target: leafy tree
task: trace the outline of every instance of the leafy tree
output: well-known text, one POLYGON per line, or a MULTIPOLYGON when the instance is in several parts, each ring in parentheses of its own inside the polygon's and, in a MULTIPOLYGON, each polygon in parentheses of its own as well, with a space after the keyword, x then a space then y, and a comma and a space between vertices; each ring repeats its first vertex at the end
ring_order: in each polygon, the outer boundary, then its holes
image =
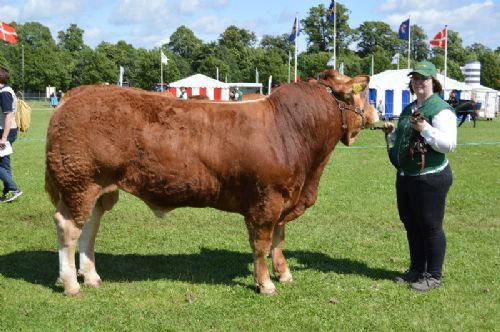
POLYGON ((341 55, 338 59, 338 65, 339 67, 342 62, 344 65, 344 73, 349 76, 355 76, 363 73, 367 74, 369 72, 362 69, 362 60, 360 56, 353 51, 349 50, 341 55))
POLYGON ((44 45, 48 45, 52 47, 56 45, 54 40, 48 27, 44 26, 37 22, 29 22, 22 25, 18 25, 16 31, 18 35, 18 44, 24 44, 26 48, 29 48, 33 49, 43 47, 44 45))
POLYGON ((481 66, 481 84, 488 87, 495 89, 500 89, 500 52, 490 52, 492 51, 483 53, 480 57, 481 66))
POLYGON ((71 24, 69 28, 65 31, 58 31, 59 46, 65 50, 69 51, 71 53, 75 53, 79 51, 83 50, 84 46, 83 35, 85 31, 81 29, 75 24, 71 24))
POLYGON ((84 84, 107 83, 113 84, 118 81, 118 69, 115 63, 107 57, 107 55, 101 50, 92 51, 87 45, 79 53, 80 55, 75 66, 73 79, 71 88, 84 84))
POLYGON ((286 55, 288 51, 293 51, 293 47, 289 41, 289 35, 287 34, 283 34, 278 36, 266 35, 263 36, 260 42, 260 46, 263 50, 268 51, 273 49, 282 50, 286 55))
POLYGON ((326 69, 326 64, 331 56, 326 52, 317 52, 315 53, 304 53, 300 54, 298 62, 300 71, 300 75, 302 79, 312 78, 316 78, 318 74, 326 69))
MULTIPOLYGON (((322 3, 318 6, 310 8, 308 16, 301 21, 303 31, 307 36, 308 52, 310 53, 327 51, 333 48, 333 33, 334 27, 329 20, 328 9, 322 3)), ((337 55, 341 54, 347 50, 350 43, 351 42, 350 37, 352 31, 348 24, 350 10, 338 2, 336 4, 336 29, 337 37, 336 41, 337 55)))
POLYGON ((219 45, 227 47, 229 49, 235 49, 241 51, 245 48, 254 46, 257 40, 255 34, 245 29, 241 29, 233 25, 231 25, 221 34, 218 41, 219 45))
POLYGON ((354 40, 358 42, 358 52, 361 56, 365 56, 373 54, 377 51, 383 50, 387 53, 386 56, 392 56, 395 52, 395 46, 398 42, 398 40, 395 32, 391 30, 390 26, 384 22, 375 22, 369 21, 361 24, 355 31, 354 36, 354 40))
POLYGON ((209 56, 202 61, 198 69, 199 72, 209 77, 216 78, 216 73, 218 67, 219 69, 219 80, 223 80, 225 76, 230 74, 230 69, 228 65, 218 58, 213 56, 209 56))
POLYGON ((473 43, 473 44, 467 47, 466 48, 467 57, 465 62, 468 62, 474 60, 478 60, 485 54, 492 51, 491 49, 487 47, 480 43, 473 43))
POLYGON ((170 41, 167 45, 167 49, 177 55, 186 59, 192 59, 193 56, 202 45, 202 41, 195 36, 192 30, 183 25, 182 24, 170 37, 170 41))

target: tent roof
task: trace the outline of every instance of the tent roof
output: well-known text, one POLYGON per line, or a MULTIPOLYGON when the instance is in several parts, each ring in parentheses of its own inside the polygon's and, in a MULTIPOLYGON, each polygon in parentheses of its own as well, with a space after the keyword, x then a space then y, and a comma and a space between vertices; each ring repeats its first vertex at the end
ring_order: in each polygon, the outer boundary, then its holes
POLYGON ((228 84, 214 79, 202 74, 196 74, 186 78, 170 83, 170 87, 190 87, 199 88, 203 87, 210 88, 228 88, 231 86, 228 84))
MULTIPOLYGON (((369 86, 370 88, 388 90, 388 89, 399 90, 407 90, 409 82, 408 74, 412 71, 409 69, 401 69, 399 70, 388 70, 378 74, 371 76, 369 86)), ((468 91, 473 90, 470 86, 466 84, 447 77, 446 80, 446 89, 447 91, 455 89, 457 90, 468 91)), ((444 75, 440 74, 437 74, 437 77, 443 86, 444 84, 444 75)))
POLYGON ((491 88, 480 85, 476 87, 472 87, 472 89, 473 91, 482 92, 496 93, 497 94, 500 92, 494 89, 491 89, 491 88))

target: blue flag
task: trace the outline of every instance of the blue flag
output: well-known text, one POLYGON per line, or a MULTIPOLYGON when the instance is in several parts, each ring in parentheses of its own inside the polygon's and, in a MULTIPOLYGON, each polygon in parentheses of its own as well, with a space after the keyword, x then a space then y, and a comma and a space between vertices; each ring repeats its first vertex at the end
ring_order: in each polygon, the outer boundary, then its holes
POLYGON ((335 20, 335 16, 336 10, 335 2, 336 1, 332 0, 330 5, 329 8, 328 12, 330 24, 331 23, 333 24, 335 20))
POLYGON ((410 20, 410 19, 407 20, 401 23, 398 34, 399 39, 407 39, 409 38, 410 20))
POLYGON ((300 33, 300 23, 298 17, 299 16, 297 16, 294 21, 291 33, 289 39, 290 42, 294 42, 296 38, 300 33))

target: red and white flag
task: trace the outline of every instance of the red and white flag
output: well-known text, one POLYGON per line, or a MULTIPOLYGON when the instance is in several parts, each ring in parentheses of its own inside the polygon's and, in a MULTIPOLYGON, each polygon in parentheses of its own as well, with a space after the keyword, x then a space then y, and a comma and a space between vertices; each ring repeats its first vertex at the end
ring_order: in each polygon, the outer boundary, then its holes
POLYGON ((447 29, 445 26, 445 28, 440 31, 440 32, 436 34, 432 40, 430 40, 430 44, 434 46, 435 47, 440 47, 444 49, 446 47, 447 37, 447 29))
POLYGON ((0 25, 0 39, 12 44, 16 44, 18 41, 17 36, 16 29, 14 26, 1 22, 0 25))

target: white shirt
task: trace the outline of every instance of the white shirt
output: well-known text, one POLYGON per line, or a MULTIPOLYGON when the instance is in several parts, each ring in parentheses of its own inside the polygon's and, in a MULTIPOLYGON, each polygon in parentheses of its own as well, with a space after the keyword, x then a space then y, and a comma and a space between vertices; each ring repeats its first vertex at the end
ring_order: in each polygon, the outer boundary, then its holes
MULTIPOLYGON (((456 117, 455 113, 448 109, 444 109, 432 118, 432 125, 426 122, 424 128, 421 132, 421 136, 424 138, 426 143, 432 147, 436 151, 442 153, 446 153, 454 151, 456 149, 457 139, 457 132, 456 117)), ((388 141, 391 146, 394 144, 395 138, 395 127, 392 132, 388 136, 388 141)), ((414 112, 415 108, 411 111, 414 112)))

